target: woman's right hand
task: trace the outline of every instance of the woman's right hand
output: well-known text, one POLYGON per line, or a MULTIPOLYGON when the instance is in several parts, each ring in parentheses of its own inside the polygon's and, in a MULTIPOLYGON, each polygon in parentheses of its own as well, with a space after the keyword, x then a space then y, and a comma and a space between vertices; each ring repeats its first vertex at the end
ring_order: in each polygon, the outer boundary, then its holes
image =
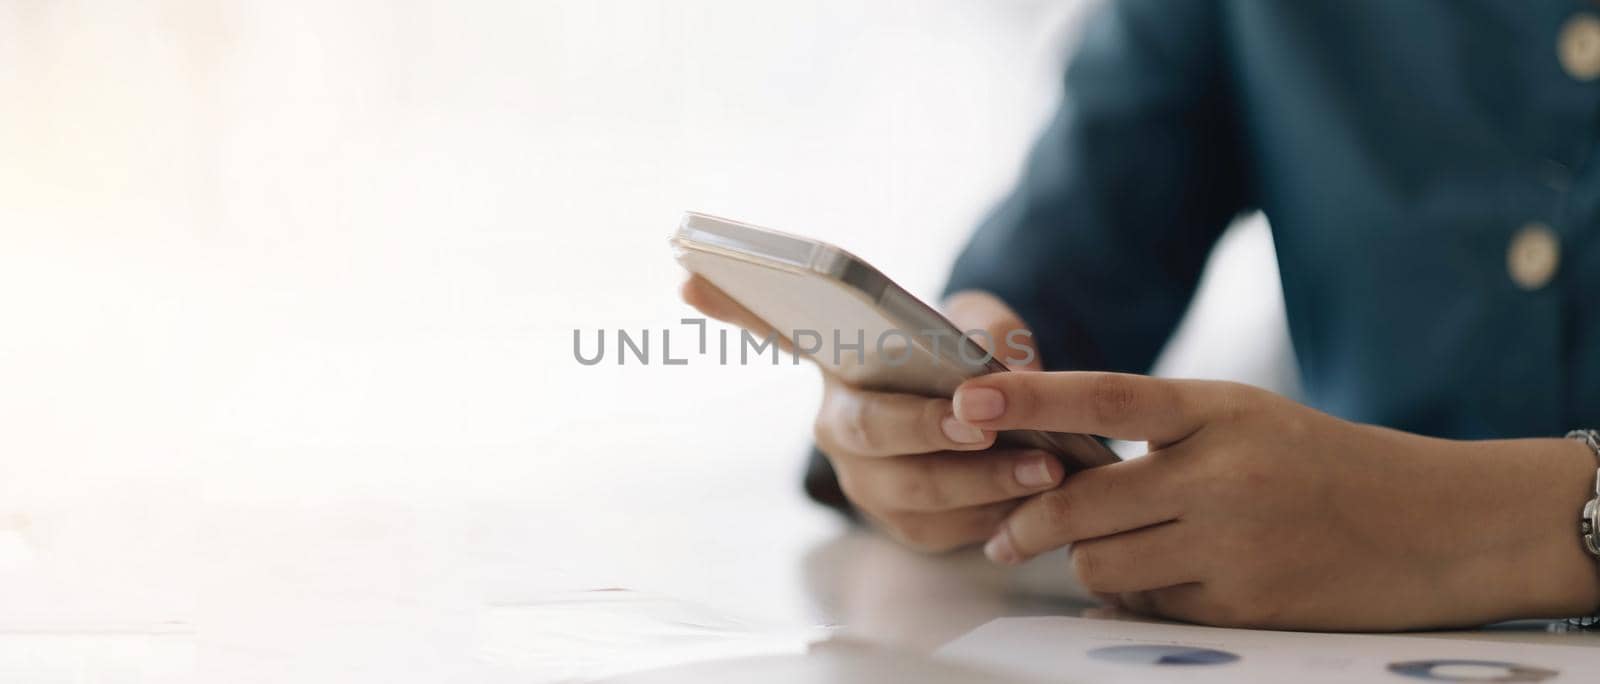
MULTIPOLYGON (((856 508, 888 534, 912 548, 930 552, 945 551, 985 541, 1022 498, 1056 487, 1065 473, 1057 460, 1042 450, 995 447, 995 433, 983 431, 955 419, 951 400, 862 390, 825 371, 823 399, 813 426, 817 446, 831 460, 842 490, 856 508)), ((982 292, 962 292, 951 296, 946 302, 947 316, 962 330, 983 329, 991 340, 1015 340, 1007 334, 1025 327, 1020 318, 995 296, 982 292)), ((774 331, 766 323, 700 277, 691 275, 682 288, 683 299, 706 315, 764 336, 774 331)), ((1028 363, 1017 370, 1038 370, 1036 352, 1028 363)))

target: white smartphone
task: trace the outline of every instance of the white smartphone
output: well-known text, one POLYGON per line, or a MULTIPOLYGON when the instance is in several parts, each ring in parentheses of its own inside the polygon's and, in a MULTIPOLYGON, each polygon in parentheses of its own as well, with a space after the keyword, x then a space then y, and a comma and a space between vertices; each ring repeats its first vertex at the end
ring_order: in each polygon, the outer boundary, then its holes
MULTIPOLYGON (((1001 358, 1017 359, 1026 353, 1025 336, 990 341, 982 331, 961 331, 940 313, 905 291, 868 263, 831 244, 692 212, 685 214, 671 241, 678 263, 708 281, 773 327, 794 349, 853 386, 871 390, 948 398, 965 379, 1008 370, 1001 358)), ((1006 431, 997 438, 1007 445, 1044 449, 1055 454, 1070 471, 1113 463, 1119 458, 1097 439, 1086 435, 1035 431, 1006 431)))

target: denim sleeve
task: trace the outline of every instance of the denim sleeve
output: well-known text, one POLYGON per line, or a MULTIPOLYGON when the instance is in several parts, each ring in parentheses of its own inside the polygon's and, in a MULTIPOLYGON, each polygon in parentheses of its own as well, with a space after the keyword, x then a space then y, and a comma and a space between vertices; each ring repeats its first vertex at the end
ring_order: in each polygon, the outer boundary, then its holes
MULTIPOLYGON (((1233 217, 1248 206, 1233 99, 1224 63, 1217 3, 1206 0, 1124 0, 1103 6, 1089 21, 1065 74, 1062 102, 1030 153, 1018 184, 981 225, 957 260, 945 292, 977 289, 992 292, 1014 308, 1032 330, 1048 369, 1098 369, 1145 373, 1188 306, 1209 251, 1233 217)), ((808 495, 843 511, 849 510, 829 463, 813 448, 805 480, 808 495)))
POLYGON ((1090 20, 1065 75, 1062 103, 1030 153, 1019 183, 977 230, 955 264, 946 291, 988 290, 1013 306, 1034 333, 1046 368, 1146 372, 1188 306, 1209 251, 1233 217, 1247 207, 1241 147, 1215 3, 1198 0, 1131 0, 1109 4, 1090 20))

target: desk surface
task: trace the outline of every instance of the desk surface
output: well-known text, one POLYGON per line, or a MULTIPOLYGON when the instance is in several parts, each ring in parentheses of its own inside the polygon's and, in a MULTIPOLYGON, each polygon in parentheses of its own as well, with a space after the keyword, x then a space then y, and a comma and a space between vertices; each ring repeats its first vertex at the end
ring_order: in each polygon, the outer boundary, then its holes
MULTIPOLYGON (((497 502, 462 497, 408 502, 357 497, 311 501, 209 502, 203 492, 125 481, 96 494, 96 501, 39 502, 0 519, 0 606, 0 671, 31 674, 31 681, 69 681, 70 672, 139 673, 132 681, 526 681, 540 677, 516 658, 496 657, 485 644, 492 639, 501 656, 519 645, 487 628, 486 615, 573 590, 626 587, 776 624, 837 624, 848 638, 924 653, 997 616, 1083 613, 1090 605, 1062 596, 1058 562, 1047 559, 1015 573, 992 567, 973 554, 933 558, 911 554, 869 533, 854 531, 775 482, 734 489, 709 479, 665 476, 652 493, 569 483, 565 494, 497 502)), ((1600 647, 1600 634, 1552 634, 1528 627, 1445 635, 1454 638, 1509 640, 1600 647)))

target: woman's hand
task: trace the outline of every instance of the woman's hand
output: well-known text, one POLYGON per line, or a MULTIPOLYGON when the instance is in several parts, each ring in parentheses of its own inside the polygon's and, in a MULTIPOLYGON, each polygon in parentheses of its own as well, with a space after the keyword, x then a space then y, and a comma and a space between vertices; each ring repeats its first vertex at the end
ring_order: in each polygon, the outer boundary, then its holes
MULTIPOLYGON (((994 448, 995 434, 955 421, 950 400, 861 390, 824 371, 823 401, 814 421, 815 442, 833 465, 842 490, 859 511, 896 540, 918 550, 936 552, 974 544, 987 539, 1005 516, 1017 506, 1021 498, 1056 487, 1064 472, 1056 458, 1039 450, 994 448)), ((1011 340, 1007 334, 1024 326, 1018 316, 991 294, 971 292, 954 295, 946 303, 947 314, 963 330, 985 329, 991 340, 1011 340)), ((766 337, 773 328, 703 279, 693 276, 682 286, 683 299, 709 316, 738 325, 766 337)), ((780 344, 792 349, 780 335, 780 344)))
POLYGON ((1010 515, 984 548, 993 560, 1011 564, 1070 543, 1073 568, 1086 587, 1132 610, 1209 624, 1337 630, 1381 630, 1473 625, 1518 617, 1560 617, 1588 614, 1600 603, 1600 574, 1578 539, 1575 522, 1593 483, 1595 464, 1583 444, 1562 439, 1468 442, 1438 440, 1340 420, 1256 388, 1231 383, 1163 380, 1131 374, 1071 373, 1001 373, 967 382, 955 394, 955 415, 985 431, 1017 428, 1078 432, 1149 442, 1149 455, 1072 475, 1058 488, 1031 498, 1010 515))

